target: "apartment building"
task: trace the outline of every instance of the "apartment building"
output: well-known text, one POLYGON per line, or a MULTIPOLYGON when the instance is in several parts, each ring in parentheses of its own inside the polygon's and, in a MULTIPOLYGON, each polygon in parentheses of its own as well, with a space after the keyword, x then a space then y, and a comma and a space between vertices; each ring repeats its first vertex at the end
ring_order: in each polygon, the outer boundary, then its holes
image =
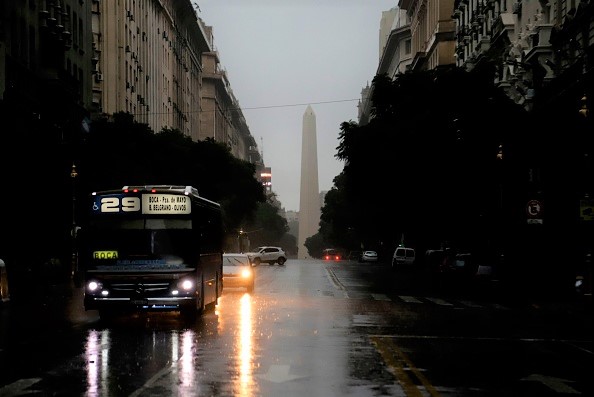
MULTIPOLYGON (((399 74, 404 73, 410 69, 413 58, 410 23, 409 16, 406 11, 397 7, 391 9, 383 12, 380 22, 379 53, 379 62, 376 74, 386 74, 393 79, 399 74)), ((360 124, 365 124, 369 122, 371 107, 371 98, 373 90, 373 86, 368 85, 362 89, 361 95, 361 99, 358 104, 358 119, 360 124)))
POLYGON ((31 124, 42 125, 47 135, 64 142, 70 140, 72 134, 81 127, 81 123, 88 115, 88 110, 91 105, 91 35, 91 2, 83 2, 76 0, 63 0, 13 1, 5 0, 0 2, 0 98, 3 103, 10 102, 18 113, 7 111, 19 118, 12 123, 25 131, 35 128, 31 124))
MULTIPOLYGON (((203 71, 202 75, 200 125, 199 139, 213 138, 218 141, 227 143, 235 157, 262 166, 261 157, 254 139, 251 134, 239 103, 234 94, 225 69, 221 65, 218 51, 214 48, 210 51, 202 53, 202 63, 203 71)), ((212 31, 212 27, 206 25, 205 29, 208 34, 212 31)))
MULTIPOLYGON (((491 67, 495 69, 494 82, 505 91, 508 96, 529 111, 540 104, 562 101, 563 96, 585 108, 581 114, 586 114, 592 96, 592 73, 594 32, 591 28, 594 16, 592 1, 568 0, 536 1, 516 0, 397 0, 400 17, 395 18, 388 38, 380 38, 381 53, 377 73, 386 73, 393 78, 400 72, 436 69, 441 66, 454 65, 470 70, 491 67)), ((368 121, 373 85, 362 89, 362 97, 359 103, 359 122, 363 124, 368 121)), ((380 22, 380 30, 386 26, 386 13, 380 22)), ((393 13, 393 9, 385 12, 393 13)))
POLYGON ((455 63, 454 51, 455 41, 455 24, 452 15, 454 0, 400 0, 398 5, 401 9, 406 11, 410 22, 413 58, 411 65, 411 70, 415 71, 436 69, 441 66, 451 65, 455 63))
POLYGON ((592 80, 592 51, 594 40, 594 32, 591 27, 594 19, 593 5, 592 1, 568 0, 534 1, 498 0, 481 1, 472 0, 456 0, 452 16, 456 22, 456 64, 470 70, 491 64, 496 66, 495 82, 517 103, 521 104, 529 111, 540 101, 552 99, 574 88, 578 91, 572 95, 580 97, 587 94, 586 82, 592 80))
POLYGON ((165 128, 176 129, 195 140, 210 138, 227 143, 236 157, 263 166, 261 157, 225 72, 220 66, 211 30, 197 14, 190 0, 127 0, 117 1, 41 0, 15 1, 1 0, 0 8, 0 100, 27 114, 18 118, 24 131, 29 121, 64 143, 78 139, 81 130, 87 130, 94 119, 110 117, 117 112, 129 112, 137 122, 146 123, 155 133, 165 128))

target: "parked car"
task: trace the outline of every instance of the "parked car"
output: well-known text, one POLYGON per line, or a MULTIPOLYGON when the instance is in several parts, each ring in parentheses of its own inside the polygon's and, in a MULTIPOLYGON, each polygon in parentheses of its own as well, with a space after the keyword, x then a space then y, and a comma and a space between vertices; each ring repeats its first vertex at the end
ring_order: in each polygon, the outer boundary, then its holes
POLYGON ((444 249, 442 255, 442 260, 440 264, 432 269, 437 272, 431 274, 434 280, 440 288, 447 288, 454 291, 466 291, 470 289, 479 294, 487 294, 492 292, 499 287, 498 279, 498 265, 502 258, 495 255, 482 252, 457 252, 453 249, 444 249))
POLYGON ((423 268, 427 274, 432 275, 438 274, 441 270, 442 265, 443 265, 445 257, 445 251, 442 249, 430 249, 425 251, 423 263, 423 268))
POLYGON ((248 256, 244 253, 223 253, 223 284, 224 288, 230 287, 231 288, 245 288, 247 292, 251 292, 254 290, 255 278, 255 274, 248 256))
POLYGON ((270 265, 277 263, 282 266, 286 263, 287 257, 285 251, 281 247, 267 246, 262 246, 257 248, 253 251, 247 253, 251 263, 256 267, 262 263, 267 263, 270 265))
POLYGON ((361 258, 361 262, 377 262, 378 260, 378 255, 376 251, 368 250, 363 252, 361 258))
POLYGON ((414 248, 402 247, 400 246, 395 249, 392 260, 392 267, 394 268, 404 266, 411 266, 415 263, 416 257, 416 253, 414 248))
POLYGON ((361 260, 362 252, 360 251, 350 251, 348 255, 348 259, 351 260, 355 260, 359 261, 361 260))

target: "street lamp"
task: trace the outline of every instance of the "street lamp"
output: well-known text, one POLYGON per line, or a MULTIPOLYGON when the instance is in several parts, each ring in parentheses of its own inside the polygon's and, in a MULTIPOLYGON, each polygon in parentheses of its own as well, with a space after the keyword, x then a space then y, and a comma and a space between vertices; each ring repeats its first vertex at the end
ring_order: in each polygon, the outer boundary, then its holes
POLYGON ((76 220, 76 178, 78 177, 78 173, 75 164, 73 163, 70 175, 72 183, 72 216, 71 235, 72 245, 71 268, 71 277, 74 278, 77 276, 78 266, 78 254, 76 240, 77 231, 76 220))

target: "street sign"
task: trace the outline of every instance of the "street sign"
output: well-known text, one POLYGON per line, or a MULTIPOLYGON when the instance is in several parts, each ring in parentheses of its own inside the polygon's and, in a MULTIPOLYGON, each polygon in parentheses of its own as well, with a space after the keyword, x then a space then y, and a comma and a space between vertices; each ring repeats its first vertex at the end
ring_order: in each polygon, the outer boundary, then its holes
POLYGON ((543 205, 541 201, 532 199, 528 201, 526 206, 527 220, 527 224, 543 224, 543 205))

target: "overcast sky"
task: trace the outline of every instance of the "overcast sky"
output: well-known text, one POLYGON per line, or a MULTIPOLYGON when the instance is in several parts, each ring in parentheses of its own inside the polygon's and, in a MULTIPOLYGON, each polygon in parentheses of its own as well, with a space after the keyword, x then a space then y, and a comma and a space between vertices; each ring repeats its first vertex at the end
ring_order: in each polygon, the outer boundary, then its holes
POLYGON ((306 107, 310 103, 316 116, 319 191, 330 190, 333 180, 343 169, 343 163, 335 158, 341 122, 358 120, 357 106, 363 87, 371 83, 378 66, 379 56, 379 27, 382 13, 397 5, 397 0, 197 0, 199 15, 206 24, 213 27, 214 44, 219 54, 222 69, 226 69, 232 90, 241 107, 251 133, 263 155, 264 164, 272 169, 272 189, 285 209, 299 212, 300 196, 302 121, 306 107))

